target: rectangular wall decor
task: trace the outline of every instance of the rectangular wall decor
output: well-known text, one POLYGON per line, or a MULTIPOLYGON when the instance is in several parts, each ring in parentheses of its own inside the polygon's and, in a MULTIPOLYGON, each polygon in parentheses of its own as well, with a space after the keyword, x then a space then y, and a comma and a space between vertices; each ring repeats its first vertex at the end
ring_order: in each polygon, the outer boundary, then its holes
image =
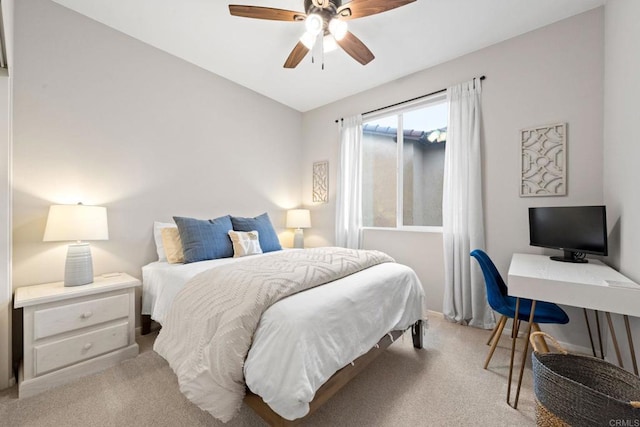
POLYGON ((566 123, 558 123, 549 125, 534 127, 521 130, 520 134, 521 154, 521 174, 520 197, 547 196, 566 196, 566 123))
POLYGON ((328 192, 329 186, 328 179, 329 175, 328 168, 328 161, 322 161, 318 162, 313 162, 313 188, 312 201, 322 203, 328 203, 328 192))

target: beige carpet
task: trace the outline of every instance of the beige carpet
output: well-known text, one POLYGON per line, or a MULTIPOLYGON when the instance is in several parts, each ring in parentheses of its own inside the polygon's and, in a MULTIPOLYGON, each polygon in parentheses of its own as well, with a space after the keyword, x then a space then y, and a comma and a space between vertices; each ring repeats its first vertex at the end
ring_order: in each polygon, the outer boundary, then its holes
MULTIPOLYGON (((526 371, 518 411, 512 408, 505 402, 508 372, 510 340, 504 336, 487 371, 481 368, 488 348, 485 344, 490 332, 448 323, 436 315, 431 315, 425 350, 415 351, 411 344, 411 335, 407 334, 390 347, 371 365, 310 418, 306 426, 518 426, 535 425, 534 404, 530 367, 526 371)), ((141 355, 100 373, 30 398, 18 400, 16 387, 0 392, 0 426, 260 426, 265 424, 248 407, 243 406, 239 414, 228 424, 221 423, 186 400, 179 391, 176 378, 164 360, 150 349, 155 335, 140 337, 141 355)))

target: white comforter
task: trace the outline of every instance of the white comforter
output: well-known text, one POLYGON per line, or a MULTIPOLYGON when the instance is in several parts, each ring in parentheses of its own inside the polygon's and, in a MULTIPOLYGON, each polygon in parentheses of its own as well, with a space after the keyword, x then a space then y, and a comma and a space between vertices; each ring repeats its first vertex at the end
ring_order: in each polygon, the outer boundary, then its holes
MULTIPOLYGON (((339 280, 289 297, 276 303, 263 314, 244 368, 246 383, 251 390, 262 397, 275 412, 288 419, 295 419, 305 415, 317 389, 335 372, 369 350, 387 331, 406 328, 422 317, 422 287, 414 272, 408 267, 392 263, 384 263, 339 280)), ((218 261, 176 266, 169 266, 165 263, 143 269, 143 280, 169 272, 173 285, 164 287, 151 298, 145 297, 146 310, 152 305, 152 317, 162 323, 172 299, 190 277, 214 265, 226 264, 235 260, 227 259, 218 261)), ((145 288, 152 289, 154 284, 145 282, 145 288)))

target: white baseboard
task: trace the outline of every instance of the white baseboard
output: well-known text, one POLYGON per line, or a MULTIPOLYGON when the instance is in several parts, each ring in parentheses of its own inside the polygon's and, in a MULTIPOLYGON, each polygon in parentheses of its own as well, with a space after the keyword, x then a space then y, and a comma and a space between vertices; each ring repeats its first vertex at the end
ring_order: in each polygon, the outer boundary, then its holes
MULTIPOLYGON (((592 351, 590 347, 580 346, 565 342, 559 341, 560 345, 566 350, 570 353, 584 355, 593 355, 592 351)), ((443 313, 431 310, 427 310, 427 315, 440 318, 444 318, 443 313)), ((523 339, 526 334, 527 328, 525 321, 525 325, 520 327, 518 333, 518 337, 523 339)), ((513 329, 505 327, 502 334, 503 336, 505 335, 510 338, 513 329)))
POLYGON ((435 311, 429 310, 427 310, 427 312, 428 316, 432 316, 440 318, 444 318, 444 317, 443 313, 435 311))
MULTIPOLYGON (((558 341, 562 348, 568 352, 573 354, 588 355, 593 355, 592 351, 590 347, 581 346, 562 341, 558 341)), ((524 338, 526 334, 526 327, 523 329, 522 326, 518 332, 518 338, 524 338)), ((502 334, 507 336, 510 338, 513 329, 505 327, 502 334)), ((548 342, 550 351, 553 352, 552 344, 548 342)))

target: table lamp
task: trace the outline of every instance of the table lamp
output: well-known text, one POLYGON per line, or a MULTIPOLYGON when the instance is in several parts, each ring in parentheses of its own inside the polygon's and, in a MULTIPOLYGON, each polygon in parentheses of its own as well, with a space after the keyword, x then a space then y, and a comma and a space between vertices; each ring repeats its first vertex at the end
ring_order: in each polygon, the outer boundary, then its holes
POLYGON ((68 246, 64 279, 64 286, 75 286, 93 283, 93 273, 92 258, 89 243, 82 241, 93 240, 108 240, 107 212, 105 207, 95 206, 87 206, 79 203, 75 205, 51 205, 49 211, 43 241, 77 241, 68 246))
POLYGON ((294 248, 304 248, 304 241, 303 228, 308 228, 311 226, 310 221, 310 211, 306 209, 293 209, 287 211, 286 222, 286 228, 295 228, 294 241, 294 248))

